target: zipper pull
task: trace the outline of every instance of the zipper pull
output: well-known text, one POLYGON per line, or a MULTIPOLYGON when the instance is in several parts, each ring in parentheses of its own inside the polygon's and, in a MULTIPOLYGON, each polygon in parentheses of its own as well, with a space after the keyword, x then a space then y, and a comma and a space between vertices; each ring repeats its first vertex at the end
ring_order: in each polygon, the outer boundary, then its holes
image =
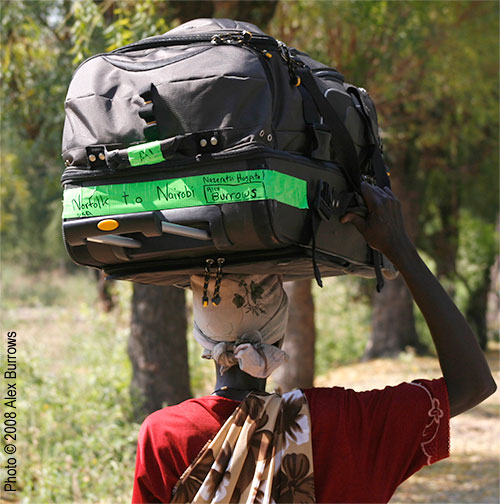
POLYGON ((278 41, 278 47, 280 55, 284 61, 287 65, 290 79, 290 84, 294 86, 300 86, 301 82, 300 78, 296 73, 297 68, 306 68, 305 64, 295 58, 291 53, 287 45, 280 41, 278 41))
POLYGON ((253 36, 251 32, 245 30, 242 32, 242 36, 241 43, 247 43, 251 40, 252 36, 253 36))
POLYGON ((248 44, 253 36, 251 32, 245 30, 240 33, 220 34, 215 34, 211 39, 211 43, 215 45, 228 44, 248 44))
POLYGON ((265 57, 269 59, 271 59, 273 57, 271 53, 266 49, 262 49, 261 51, 260 49, 261 54, 265 57))
POLYGON ((214 45, 219 45, 225 42, 221 35, 214 35, 211 39, 211 43, 214 45))
POLYGON ((203 307, 207 307, 208 305, 208 288, 210 277, 210 271, 212 264, 213 266, 214 260, 212 259, 207 259, 206 262, 204 270, 205 272, 204 282, 203 289, 202 303, 203 307))
POLYGON ((220 288, 223 274, 222 273, 222 266, 226 259, 222 258, 218 258, 217 261, 217 267, 216 278, 213 296, 211 301, 213 306, 218 306, 221 300, 220 293, 220 288))

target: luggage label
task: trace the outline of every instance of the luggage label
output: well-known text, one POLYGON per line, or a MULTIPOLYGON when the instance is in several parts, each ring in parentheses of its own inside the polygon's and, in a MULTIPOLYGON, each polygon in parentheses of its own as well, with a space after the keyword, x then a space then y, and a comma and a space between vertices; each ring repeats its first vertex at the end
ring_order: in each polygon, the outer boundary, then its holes
POLYGON ((248 170, 244 171, 219 173, 178 178, 129 183, 73 187, 64 190, 63 219, 70 219, 114 215, 120 214, 201 206, 219 204, 266 200, 271 199, 301 209, 308 209, 307 188, 307 181, 296 177, 272 170, 248 170))

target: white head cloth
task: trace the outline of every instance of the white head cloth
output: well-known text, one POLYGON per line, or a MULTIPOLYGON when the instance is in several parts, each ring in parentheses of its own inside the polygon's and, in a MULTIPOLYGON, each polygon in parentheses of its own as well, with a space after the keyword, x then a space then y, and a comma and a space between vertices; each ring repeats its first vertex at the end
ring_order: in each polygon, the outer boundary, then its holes
MULTIPOLYGON (((194 337, 205 348, 202 357, 215 360, 221 367, 221 373, 238 363, 241 370, 255 377, 266 378, 278 367, 288 360, 288 355, 273 343, 281 345, 285 332, 288 316, 288 301, 279 275, 245 275, 225 274, 222 279, 220 291, 221 300, 218 306, 214 306, 210 303, 205 308, 202 303, 204 276, 191 276, 191 286, 193 291, 194 337)), ((213 288, 214 279, 211 279, 209 288, 213 288)))

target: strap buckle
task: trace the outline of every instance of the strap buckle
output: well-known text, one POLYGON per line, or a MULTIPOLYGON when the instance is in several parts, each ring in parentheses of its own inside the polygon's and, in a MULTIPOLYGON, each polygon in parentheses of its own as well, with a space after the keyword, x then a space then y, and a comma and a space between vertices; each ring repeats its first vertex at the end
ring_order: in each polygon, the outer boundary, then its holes
POLYGON ((308 132, 308 136, 310 139, 310 143, 311 147, 309 155, 313 158, 325 161, 331 161, 331 153, 330 148, 332 133, 330 129, 327 125, 319 123, 307 124, 308 132))
POLYGON ((330 188, 329 184, 321 180, 318 182, 316 196, 313 202, 313 209, 318 215, 322 221, 328 221, 333 214, 333 192, 330 188))

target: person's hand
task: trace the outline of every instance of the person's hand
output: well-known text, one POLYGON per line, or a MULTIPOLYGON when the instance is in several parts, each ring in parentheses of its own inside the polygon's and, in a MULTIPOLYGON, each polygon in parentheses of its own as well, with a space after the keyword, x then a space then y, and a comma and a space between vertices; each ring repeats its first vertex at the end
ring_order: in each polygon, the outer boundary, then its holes
POLYGON ((341 218, 340 223, 346 223, 351 222, 363 236, 369 245, 374 249, 378 250, 392 260, 400 252, 408 248, 413 246, 406 232, 401 211, 401 204, 389 187, 382 188, 363 182, 361 185, 361 191, 368 210, 366 217, 362 217, 353 213, 347 213, 341 218))

